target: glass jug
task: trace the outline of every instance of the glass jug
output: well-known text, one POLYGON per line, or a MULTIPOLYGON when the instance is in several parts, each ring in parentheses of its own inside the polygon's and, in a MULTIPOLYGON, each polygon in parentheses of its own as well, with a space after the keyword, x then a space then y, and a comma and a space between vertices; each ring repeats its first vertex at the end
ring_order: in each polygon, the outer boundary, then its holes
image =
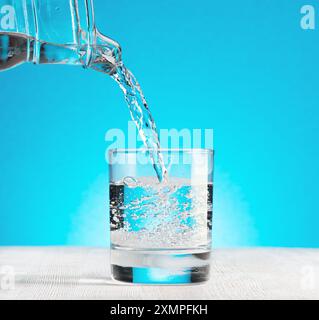
POLYGON ((0 0, 0 71, 12 68, 24 62, 31 62, 35 64, 58 64, 79 65, 87 68, 91 68, 111 75, 115 72, 117 64, 121 61, 121 50, 119 44, 101 34, 95 26, 93 0, 0 0))

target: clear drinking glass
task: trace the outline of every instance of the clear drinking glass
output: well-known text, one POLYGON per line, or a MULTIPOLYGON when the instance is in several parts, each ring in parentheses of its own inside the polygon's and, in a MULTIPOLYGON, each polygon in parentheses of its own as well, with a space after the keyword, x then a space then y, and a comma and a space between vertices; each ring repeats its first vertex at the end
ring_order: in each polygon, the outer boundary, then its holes
POLYGON ((161 150, 168 173, 167 181, 159 182, 152 164, 149 154, 146 150, 122 150, 109 151, 110 181, 111 264, 112 278, 116 280, 131 283, 158 284, 183 284, 198 283, 209 280, 209 272, 211 245, 212 217, 213 173, 213 151, 208 149, 170 150, 161 150))

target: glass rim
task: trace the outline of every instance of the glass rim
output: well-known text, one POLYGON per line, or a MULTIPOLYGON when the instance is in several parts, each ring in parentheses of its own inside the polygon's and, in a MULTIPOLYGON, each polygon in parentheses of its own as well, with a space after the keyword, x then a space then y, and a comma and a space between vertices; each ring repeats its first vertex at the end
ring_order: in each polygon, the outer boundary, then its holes
MULTIPOLYGON (((215 150, 208 148, 180 148, 182 149, 176 148, 170 148, 172 149, 166 148, 162 148, 158 150, 162 153, 167 153, 171 152, 175 153, 179 153, 200 154, 213 154, 215 150)), ((135 154, 150 151, 146 148, 141 148, 137 149, 131 148, 124 149, 126 148, 113 148, 108 151, 109 155, 111 155, 115 153, 119 153, 123 154, 127 153, 127 154, 131 153, 135 153, 135 154)))

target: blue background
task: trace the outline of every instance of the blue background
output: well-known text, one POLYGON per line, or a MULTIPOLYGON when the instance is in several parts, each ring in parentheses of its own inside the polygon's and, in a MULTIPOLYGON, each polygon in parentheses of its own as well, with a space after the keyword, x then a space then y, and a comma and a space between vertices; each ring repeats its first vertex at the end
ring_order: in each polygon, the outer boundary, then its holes
MULTIPOLYGON (((305 4, 314 4, 319 20, 319 5, 318 1, 279 0, 230 0, 226 1, 192 0, 131 1, 127 0, 108 1, 96 0, 96 16, 99 29, 122 44, 124 61, 133 71, 142 85, 159 128, 214 128, 214 142, 216 151, 214 246, 282 246, 319 247, 319 204, 318 200, 319 160, 318 136, 319 132, 318 89, 319 63, 319 29, 305 31, 300 28, 300 7, 305 4)), ((34 66, 30 64, 0 74, 1 101, 0 106, 0 245, 108 245, 107 226, 107 166, 103 158, 107 145, 103 137, 109 128, 119 128, 126 130, 129 117, 122 95, 115 82, 99 73, 69 66, 34 66)))

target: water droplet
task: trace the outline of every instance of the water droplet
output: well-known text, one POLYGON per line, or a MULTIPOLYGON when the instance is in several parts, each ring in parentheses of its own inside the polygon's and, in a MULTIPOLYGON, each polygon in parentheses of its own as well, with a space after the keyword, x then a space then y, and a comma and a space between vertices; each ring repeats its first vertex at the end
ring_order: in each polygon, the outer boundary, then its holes
POLYGON ((164 188, 163 186, 162 192, 165 193, 170 193, 171 192, 171 188, 169 186, 165 186, 164 188))

